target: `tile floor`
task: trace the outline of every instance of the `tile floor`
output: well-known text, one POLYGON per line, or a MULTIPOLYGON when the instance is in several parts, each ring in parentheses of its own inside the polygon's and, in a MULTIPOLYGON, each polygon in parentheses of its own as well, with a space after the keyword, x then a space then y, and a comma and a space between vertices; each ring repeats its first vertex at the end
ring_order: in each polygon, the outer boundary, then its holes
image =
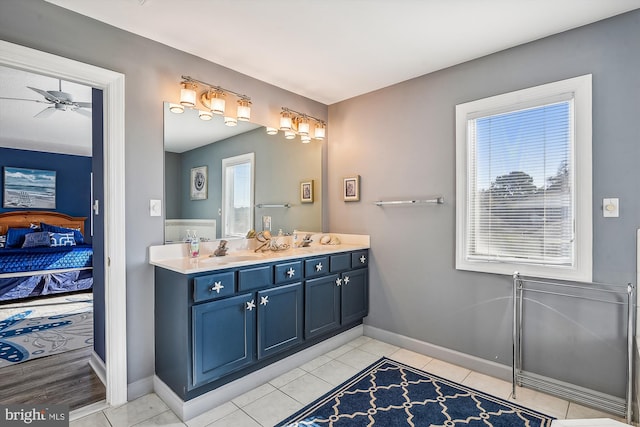
MULTIPOLYGON (((220 406, 184 423, 153 393, 144 396, 119 407, 110 408, 71 422, 70 427, 186 426, 193 427, 269 427, 316 399, 375 361, 384 356, 511 401, 511 383, 498 379, 367 337, 361 336, 355 340, 290 371, 220 406)), ((519 389, 517 403, 561 419, 590 418, 616 418, 607 414, 561 399, 528 389, 519 389)))

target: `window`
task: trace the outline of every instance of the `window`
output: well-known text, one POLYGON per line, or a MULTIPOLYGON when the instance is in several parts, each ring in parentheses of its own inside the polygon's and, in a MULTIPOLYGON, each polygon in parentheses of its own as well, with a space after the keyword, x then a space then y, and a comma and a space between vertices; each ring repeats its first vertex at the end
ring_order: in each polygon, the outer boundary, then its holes
POLYGON ((254 153, 250 153, 228 158, 222 159, 222 209, 223 237, 227 238, 232 237, 244 237, 249 230, 253 228, 254 216, 253 212, 254 198, 254 153))
POLYGON ((591 76, 587 75, 458 105, 456 109, 457 204, 456 221, 457 234, 456 251, 456 269, 505 274, 512 274, 517 271, 525 275, 572 280, 590 281, 592 276, 591 137, 591 76))

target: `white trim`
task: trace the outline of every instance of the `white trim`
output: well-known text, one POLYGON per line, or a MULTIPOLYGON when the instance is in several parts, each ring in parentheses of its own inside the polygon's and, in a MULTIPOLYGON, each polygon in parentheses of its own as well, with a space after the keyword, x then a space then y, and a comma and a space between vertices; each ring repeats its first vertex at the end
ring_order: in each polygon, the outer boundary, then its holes
POLYGON ((510 275, 517 271, 524 275, 590 282, 592 278, 592 158, 592 74, 581 76, 456 105, 456 269, 510 275), (564 93, 573 93, 575 107, 575 142, 574 146, 575 188, 575 264, 572 268, 548 265, 520 264, 506 262, 484 261, 473 261, 466 258, 467 231, 466 227, 469 210, 467 203, 468 173, 468 149, 467 145, 468 117, 476 115, 481 111, 488 111, 507 105, 528 105, 533 101, 564 93))
POLYGON ((69 413, 69 421, 72 422, 74 421, 92 414, 109 408, 109 405, 103 400, 74 410, 69 413))
POLYGON ((511 382, 512 375, 512 371, 511 367, 464 353, 398 334, 382 329, 367 325, 364 325, 364 335, 391 344, 422 354, 464 367, 468 369, 511 382))
POLYGON ((124 75, 116 72, 4 41, 0 41, 0 64, 89 85, 104 90, 104 120, 105 196, 105 306, 106 376, 107 381, 106 400, 110 405, 119 405, 127 402, 126 306, 125 203, 125 118, 124 75))
POLYGON ((96 352, 92 350, 90 361, 89 359, 89 364, 102 383, 106 386, 106 366, 104 362, 96 352))
MULTIPOLYGON (((221 232, 221 238, 232 238, 238 236, 231 236, 227 234, 228 229, 227 224, 227 219, 228 213, 226 208, 227 206, 227 193, 226 170, 227 168, 247 163, 249 163, 251 168, 250 193, 249 209, 250 215, 249 223, 254 225, 255 216, 253 207, 255 203, 255 153, 252 152, 221 159, 222 169, 221 167, 222 175, 222 205, 221 203, 222 210, 221 221, 222 219, 221 232)), ((257 229, 258 227, 253 226, 257 229)))
POLYGON ((129 401, 132 401, 147 394, 154 392, 154 379, 152 375, 129 384, 128 387, 128 397, 129 401))
POLYGON ((187 421, 210 410, 275 378, 289 371, 294 368, 310 361, 363 335, 363 325, 359 325, 346 331, 283 359, 209 392, 185 402, 178 396, 160 379, 156 376, 153 377, 154 391, 182 421, 187 421))

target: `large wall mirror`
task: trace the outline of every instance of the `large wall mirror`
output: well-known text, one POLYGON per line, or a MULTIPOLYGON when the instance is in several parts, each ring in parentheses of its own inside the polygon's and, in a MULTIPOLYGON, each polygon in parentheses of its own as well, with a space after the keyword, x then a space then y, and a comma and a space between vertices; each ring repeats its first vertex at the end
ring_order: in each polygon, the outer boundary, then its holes
POLYGON ((177 242, 186 239, 186 229, 195 230, 202 239, 214 239, 240 237, 251 229, 259 231, 268 228, 273 232, 281 230, 286 233, 295 230, 322 231, 322 143, 317 141, 306 144, 301 143, 299 138, 287 141, 280 131, 277 135, 267 135, 264 126, 239 121, 237 126, 224 126, 223 117, 214 115, 213 120, 205 121, 199 119, 197 110, 187 109, 181 114, 172 113, 165 101, 164 108, 165 179, 165 209, 166 215, 165 242, 177 242), (252 172, 248 174, 249 167, 234 168, 234 173, 222 165, 253 152, 252 172), (246 218, 246 224, 224 225, 236 216, 246 218))

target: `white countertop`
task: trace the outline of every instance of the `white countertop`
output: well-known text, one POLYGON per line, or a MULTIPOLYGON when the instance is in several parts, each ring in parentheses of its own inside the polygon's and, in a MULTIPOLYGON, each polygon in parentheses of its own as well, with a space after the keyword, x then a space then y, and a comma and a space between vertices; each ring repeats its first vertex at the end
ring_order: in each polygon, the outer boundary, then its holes
POLYGON ((332 233, 312 234, 313 243, 308 247, 302 248, 293 247, 280 251, 253 252, 254 250, 246 248, 249 242, 245 239, 229 240, 227 255, 220 257, 210 256, 219 245, 219 241, 201 242, 199 257, 195 258, 188 257, 188 247, 187 243, 153 246, 149 247, 149 262, 153 265, 184 274, 198 273, 271 262, 343 252, 370 248, 370 240, 368 235, 352 235, 332 233), (318 243, 323 235, 337 236, 341 243, 337 245, 323 245, 318 243))

